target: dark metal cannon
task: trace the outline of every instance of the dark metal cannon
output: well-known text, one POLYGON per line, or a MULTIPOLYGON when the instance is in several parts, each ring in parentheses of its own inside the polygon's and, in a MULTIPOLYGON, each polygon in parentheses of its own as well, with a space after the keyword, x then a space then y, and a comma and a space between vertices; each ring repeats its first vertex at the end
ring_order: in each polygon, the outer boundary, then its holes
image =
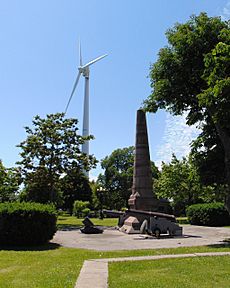
POLYGON ((172 236, 175 235, 182 235, 182 228, 176 223, 176 219, 174 215, 152 211, 148 211, 129 209, 124 212, 109 210, 102 210, 106 215, 112 217, 118 217, 118 222, 119 230, 126 233, 131 234, 145 234, 154 235, 158 237, 162 234, 168 234, 172 236))
POLYGON ((99 234, 103 233, 103 230, 102 229, 95 226, 91 220, 87 217, 81 222, 84 224, 84 227, 80 229, 81 232, 85 234, 99 234))

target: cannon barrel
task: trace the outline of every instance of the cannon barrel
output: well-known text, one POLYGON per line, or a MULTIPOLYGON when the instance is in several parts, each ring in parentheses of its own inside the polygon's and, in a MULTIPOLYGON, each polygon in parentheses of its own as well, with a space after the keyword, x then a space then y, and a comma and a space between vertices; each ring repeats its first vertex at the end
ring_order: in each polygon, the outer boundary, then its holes
POLYGON ((149 211, 138 210, 132 209, 130 209, 126 211, 126 213, 131 215, 132 214, 133 216, 138 215, 140 215, 152 217, 159 217, 167 219, 173 222, 176 222, 176 219, 174 215, 172 215, 164 213, 149 211))
POLYGON ((120 216, 125 214, 125 212, 112 210, 103 210, 103 212, 104 214, 109 216, 112 217, 117 218, 115 217, 120 217, 120 216))
POLYGON ((140 214, 144 216, 155 217, 153 216, 158 217, 165 218, 174 222, 176 222, 176 219, 174 215, 159 212, 149 211, 140 210, 132 209, 127 209, 125 212, 113 210, 106 210, 106 209, 102 211, 104 214, 114 218, 116 217, 120 217, 120 216, 129 214, 136 215, 140 215, 140 214))

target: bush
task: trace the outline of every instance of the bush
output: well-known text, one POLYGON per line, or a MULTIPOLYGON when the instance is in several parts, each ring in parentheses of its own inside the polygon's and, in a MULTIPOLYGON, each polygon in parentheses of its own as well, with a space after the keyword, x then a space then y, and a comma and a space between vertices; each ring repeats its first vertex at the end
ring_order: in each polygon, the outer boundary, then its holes
POLYGON ((78 217, 78 218, 87 216, 88 215, 90 211, 89 207, 90 205, 89 201, 85 201, 77 200, 74 202, 73 209, 73 215, 78 217))
POLYGON ((222 203, 210 203, 208 204, 196 204, 192 205, 187 208, 187 213, 188 219, 190 224, 196 225, 207 226, 222 226, 229 225, 230 223, 230 218, 229 214, 222 203))
POLYGON ((83 218, 89 216, 90 212, 90 209, 88 208, 84 208, 82 211, 82 216, 83 218))
POLYGON ((46 205, 37 203, 15 202, 9 203, 0 203, 0 244, 5 245, 38 245, 43 244, 47 242, 52 239, 56 231, 56 221, 57 219, 55 209, 50 205, 46 205))

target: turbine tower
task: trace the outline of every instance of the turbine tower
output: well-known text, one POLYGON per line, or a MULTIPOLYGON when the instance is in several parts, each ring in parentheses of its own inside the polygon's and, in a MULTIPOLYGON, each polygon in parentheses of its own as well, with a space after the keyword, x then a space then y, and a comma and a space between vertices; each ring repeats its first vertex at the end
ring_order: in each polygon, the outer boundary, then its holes
MULTIPOLYGON (((67 111, 70 103, 75 91, 79 81, 81 74, 82 74, 85 79, 84 102, 83 119, 83 127, 82 136, 89 136, 89 79, 90 71, 89 67, 103 58, 107 56, 107 54, 101 56, 91 61, 84 65, 82 63, 81 47, 79 43, 79 52, 80 64, 78 68, 78 74, 76 79, 69 99, 65 110, 65 115, 67 111)), ((82 152, 87 154, 88 156, 89 154, 89 141, 85 141, 85 142, 82 146, 82 152)))

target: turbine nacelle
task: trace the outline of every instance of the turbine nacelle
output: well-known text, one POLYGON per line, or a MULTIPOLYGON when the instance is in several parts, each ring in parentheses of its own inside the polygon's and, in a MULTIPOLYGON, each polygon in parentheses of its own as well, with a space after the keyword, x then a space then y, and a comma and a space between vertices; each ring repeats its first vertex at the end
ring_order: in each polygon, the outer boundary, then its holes
POLYGON ((101 56, 96 58, 93 60, 82 66, 82 62, 81 53, 80 54, 80 66, 78 68, 79 72, 82 73, 83 76, 88 78, 89 76, 89 66, 90 66, 100 60, 107 56, 107 54, 101 56))
POLYGON ((85 78, 89 78, 89 73, 90 71, 88 65, 87 67, 83 67, 79 66, 78 69, 80 74, 82 74, 85 78))
POLYGON ((107 56, 109 54, 105 54, 103 55, 98 57, 84 65, 82 65, 82 61, 81 48, 79 44, 79 50, 80 66, 78 68, 79 73, 78 74, 73 87, 71 94, 69 99, 65 110, 65 115, 67 111, 70 103, 72 99, 74 93, 78 84, 81 74, 85 77, 85 81, 87 79, 89 79, 89 74, 90 72, 89 67, 93 64, 97 62, 107 56))

